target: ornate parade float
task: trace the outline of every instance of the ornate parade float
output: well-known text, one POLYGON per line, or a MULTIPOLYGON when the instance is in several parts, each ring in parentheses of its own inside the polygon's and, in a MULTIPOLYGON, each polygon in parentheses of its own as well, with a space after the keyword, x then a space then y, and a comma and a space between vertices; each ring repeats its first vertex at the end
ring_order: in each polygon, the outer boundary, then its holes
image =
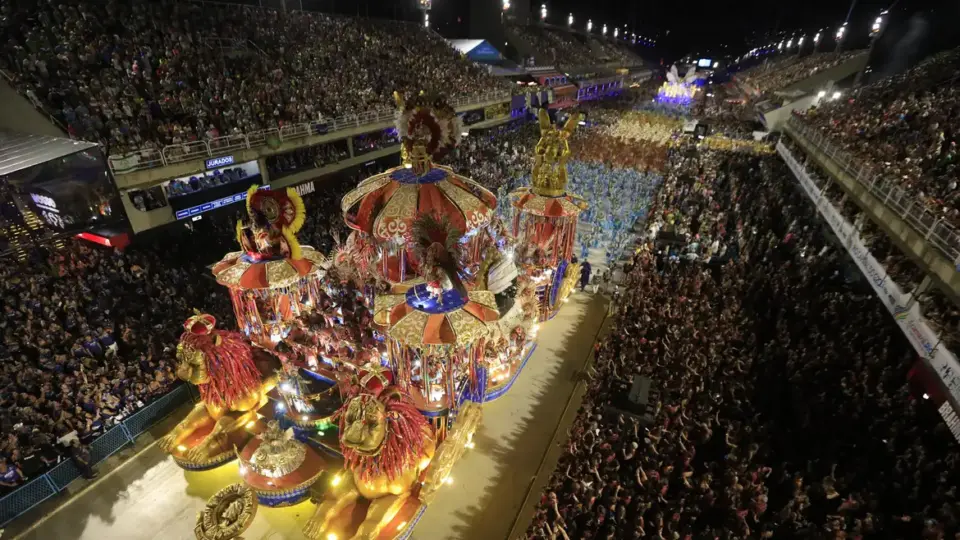
POLYGON ((699 90, 696 84, 698 80, 703 76, 697 72, 695 67, 691 67, 682 79, 679 75, 676 65, 672 65, 670 70, 666 73, 667 79, 658 90, 657 102, 683 106, 690 106, 699 90))
POLYGON ((467 448, 482 418, 482 405, 509 389, 533 349, 543 303, 554 314, 578 277, 578 266, 570 260, 578 213, 585 207, 581 199, 565 193, 567 145, 576 118, 558 131, 542 116, 543 138, 538 146, 533 188, 514 193, 520 215, 513 225, 519 241, 495 218, 496 197, 473 181, 433 161, 456 146, 461 131, 454 110, 437 99, 421 96, 399 100, 398 126, 403 146, 403 165, 362 181, 342 202, 343 218, 354 231, 330 258, 298 242, 296 234, 305 220, 304 205, 295 192, 252 187, 247 196, 247 219, 237 224, 237 240, 243 250, 228 254, 212 268, 215 278, 228 289, 239 331, 219 330, 213 316, 198 313, 186 321, 178 352, 178 376, 199 387, 201 402, 160 444, 184 469, 205 470, 236 459, 241 482, 220 490, 197 519, 196 538, 224 540, 237 537, 253 523, 258 507, 288 506, 310 500, 316 507, 303 531, 309 539, 405 539, 467 448), (536 296, 537 280, 549 277, 544 301, 536 296), (530 252, 522 273, 515 260, 530 252))
POLYGON ((540 305, 540 321, 547 320, 553 317, 573 290, 580 277, 580 265, 575 261, 574 248, 579 214, 588 207, 586 201, 577 195, 566 192, 567 178, 567 161, 570 154, 569 139, 581 119, 579 114, 572 115, 560 130, 554 126, 545 110, 541 109, 539 116, 541 137, 535 148, 535 158, 530 187, 522 187, 511 193, 511 202, 515 209, 513 232, 519 243, 521 263, 536 292, 540 305))

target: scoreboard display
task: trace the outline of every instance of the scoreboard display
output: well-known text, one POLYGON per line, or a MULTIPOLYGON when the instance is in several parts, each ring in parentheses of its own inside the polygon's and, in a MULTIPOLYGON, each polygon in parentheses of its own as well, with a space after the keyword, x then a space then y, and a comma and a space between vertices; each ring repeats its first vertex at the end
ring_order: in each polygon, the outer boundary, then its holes
POLYGON ((94 227, 117 224, 125 221, 122 212, 114 213, 120 207, 119 194, 107 170, 106 163, 99 148, 91 148, 28 167, 2 177, 4 184, 54 232, 82 232, 94 227))

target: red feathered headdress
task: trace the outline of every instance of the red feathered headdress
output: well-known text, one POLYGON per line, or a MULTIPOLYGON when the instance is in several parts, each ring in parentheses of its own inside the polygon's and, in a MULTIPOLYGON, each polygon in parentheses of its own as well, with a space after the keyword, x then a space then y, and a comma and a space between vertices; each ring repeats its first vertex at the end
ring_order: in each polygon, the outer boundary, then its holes
POLYGON ((270 189, 262 189, 257 185, 253 185, 248 189, 246 202, 248 213, 252 218, 256 214, 263 216, 270 226, 280 231, 290 247, 290 259, 301 259, 301 249, 296 237, 306 218, 304 202, 293 188, 275 191, 270 189))
POLYGON ((261 375, 254 361, 251 347, 241 333, 214 329, 216 319, 211 315, 198 313, 186 321, 184 325, 185 330, 180 338, 180 347, 185 354, 199 353, 203 356, 208 377, 208 383, 197 385, 203 401, 228 409, 236 402, 246 397, 261 384, 261 375))
POLYGON ((340 417, 340 432, 344 433, 347 427, 344 413, 347 409, 351 401, 358 399, 363 401, 378 400, 383 403, 386 413, 386 435, 379 452, 374 455, 361 454, 352 448, 341 444, 345 465, 362 479, 371 480, 384 473, 391 480, 399 477, 407 470, 418 467, 424 453, 430 426, 407 394, 396 387, 389 387, 378 395, 363 393, 347 401, 338 413, 340 417))

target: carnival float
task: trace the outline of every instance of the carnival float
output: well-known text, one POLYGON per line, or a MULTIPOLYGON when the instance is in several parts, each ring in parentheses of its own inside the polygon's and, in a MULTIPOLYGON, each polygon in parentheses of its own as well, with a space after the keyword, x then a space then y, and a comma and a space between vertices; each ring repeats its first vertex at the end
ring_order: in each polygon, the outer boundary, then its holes
POLYGON ((535 148, 535 160, 529 187, 522 187, 511 193, 511 203, 515 208, 513 231, 521 249, 521 260, 526 274, 535 289, 540 306, 539 315, 541 322, 554 317, 580 278, 580 266, 573 253, 579 214, 588 207, 586 201, 577 195, 567 192, 567 161, 570 155, 569 140, 581 117, 578 113, 571 116, 560 130, 552 124, 546 111, 541 109, 538 117, 542 135, 535 148))
POLYGON ((661 103, 666 103, 674 105, 690 106, 699 90, 698 81, 702 82, 703 75, 697 71, 695 67, 691 67, 687 72, 684 77, 680 78, 676 64, 672 65, 666 74, 667 79, 658 90, 657 97, 657 101, 661 103))
POLYGON ((482 405, 507 391, 533 351, 539 322, 557 311, 579 276, 571 251, 583 200, 565 192, 567 143, 577 118, 556 130, 543 113, 532 186, 511 195, 518 212, 512 234, 496 216, 496 197, 477 183, 434 161, 457 145, 461 130, 456 112, 437 97, 421 95, 403 99, 398 94, 398 130, 403 150, 402 165, 364 180, 343 198, 341 209, 352 234, 328 256, 298 242, 297 234, 307 214, 297 192, 253 186, 247 194, 247 217, 236 225, 240 251, 227 254, 211 271, 232 298, 236 330, 219 329, 213 316, 197 312, 186 321, 178 350, 178 376, 198 387, 201 401, 159 444, 182 468, 199 472, 236 460, 241 483, 227 486, 215 495, 197 518, 197 539, 237 539, 251 524, 259 508, 289 506, 309 501, 316 506, 302 533, 309 539, 405 539, 467 449, 482 418, 482 405))

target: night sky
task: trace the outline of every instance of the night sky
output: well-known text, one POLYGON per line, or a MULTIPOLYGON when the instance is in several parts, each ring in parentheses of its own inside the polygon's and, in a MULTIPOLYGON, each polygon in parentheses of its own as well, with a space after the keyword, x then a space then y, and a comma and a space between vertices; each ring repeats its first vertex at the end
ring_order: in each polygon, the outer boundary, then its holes
MULTIPOLYGON (((662 46, 664 55, 673 57, 699 53, 714 56, 742 54, 745 50, 774 41, 775 33, 786 33, 786 37, 808 33, 808 41, 819 28, 828 28, 825 32, 831 39, 839 25, 843 23, 851 7, 851 0, 799 0, 777 1, 764 0, 660 2, 629 0, 547 0, 549 22, 565 26, 568 13, 573 12, 578 24, 585 24, 588 18, 593 20, 595 31, 605 23, 611 26, 625 24, 642 34, 658 34, 658 46, 662 46)), ((871 24, 880 13, 895 4, 894 0, 856 0, 849 21, 851 45, 867 46, 871 24)), ((939 7, 941 21, 949 11, 954 27, 958 25, 958 1, 900 0, 891 12, 891 24, 901 25, 918 13, 939 7)), ((535 3, 534 11, 539 10, 540 1, 530 0, 535 3)))
MULTIPOLYGON (((671 62, 688 55, 718 58, 740 56, 751 48, 806 34, 808 45, 817 31, 823 28, 824 38, 819 51, 831 50, 836 44, 832 37, 850 12, 851 0, 689 0, 685 1, 621 0, 546 0, 549 24, 566 27, 568 14, 573 13, 576 27, 583 31, 588 19, 592 19, 594 32, 599 34, 603 24, 607 24, 611 34, 614 27, 626 24, 628 31, 657 38, 657 49, 644 51, 648 60, 671 62)), ((877 56, 903 55, 925 55, 948 46, 960 46, 960 0, 856 0, 850 16, 845 48, 869 47, 870 26, 883 10, 890 9, 887 27, 877 45, 877 56)), ((414 20, 422 19, 415 0, 245 0, 252 2, 300 4, 309 9, 364 16, 414 20)), ((433 0, 435 29, 448 38, 472 37, 461 34, 467 23, 456 19, 468 11, 470 3, 479 1, 495 7, 497 0, 433 0)), ((531 20, 538 20, 541 0, 529 0, 531 20)))

